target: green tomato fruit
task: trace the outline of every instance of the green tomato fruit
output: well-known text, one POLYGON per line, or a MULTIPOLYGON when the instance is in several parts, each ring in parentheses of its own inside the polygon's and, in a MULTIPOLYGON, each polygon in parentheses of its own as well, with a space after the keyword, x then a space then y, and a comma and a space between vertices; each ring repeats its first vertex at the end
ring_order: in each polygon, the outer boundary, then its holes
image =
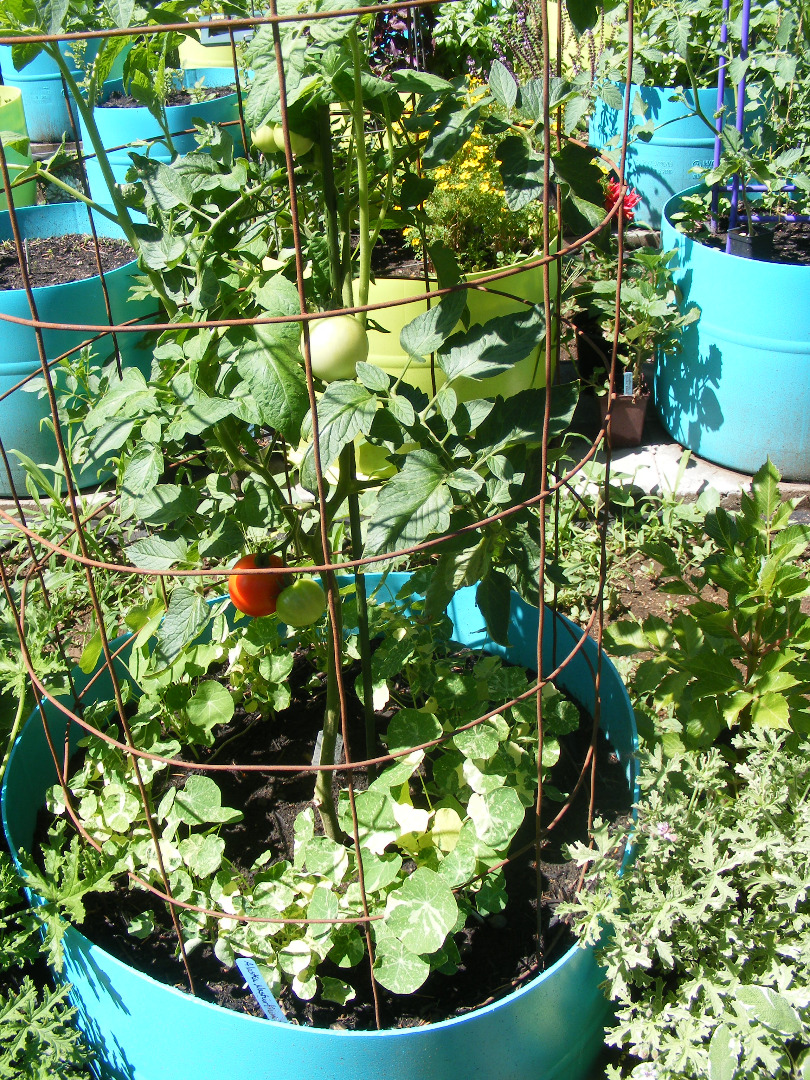
MULTIPOLYGON (((305 154, 313 147, 313 140, 290 130, 290 140, 292 153, 296 158, 305 154)), ((276 149, 284 153, 284 134, 282 125, 275 125, 273 133, 276 149)))
POLYGON ((326 601, 324 591, 318 582, 311 578, 302 578, 285 589, 278 595, 276 603, 276 614, 281 621, 292 627, 306 627, 317 621, 323 614, 326 608, 326 601))
POLYGON ((356 374, 356 363, 367 361, 369 348, 367 333, 353 315, 342 315, 328 318, 316 320, 310 323, 310 348, 312 369, 315 376, 325 382, 329 382, 342 379, 353 379, 356 374))
POLYGON ((252 133, 252 143, 262 154, 268 154, 276 152, 277 148, 275 140, 275 125, 264 124, 252 133))

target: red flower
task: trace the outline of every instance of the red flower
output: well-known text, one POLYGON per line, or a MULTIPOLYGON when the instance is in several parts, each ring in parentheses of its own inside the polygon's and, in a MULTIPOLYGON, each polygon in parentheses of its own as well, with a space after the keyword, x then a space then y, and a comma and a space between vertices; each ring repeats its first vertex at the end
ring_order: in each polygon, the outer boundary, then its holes
MULTIPOLYGON (((634 221, 634 210, 641 200, 640 194, 631 187, 625 193, 623 205, 624 209, 624 218, 627 223, 634 221)), ((614 207, 619 198, 621 186, 617 180, 609 179, 607 182, 607 187, 605 199, 605 209, 609 211, 614 207)))

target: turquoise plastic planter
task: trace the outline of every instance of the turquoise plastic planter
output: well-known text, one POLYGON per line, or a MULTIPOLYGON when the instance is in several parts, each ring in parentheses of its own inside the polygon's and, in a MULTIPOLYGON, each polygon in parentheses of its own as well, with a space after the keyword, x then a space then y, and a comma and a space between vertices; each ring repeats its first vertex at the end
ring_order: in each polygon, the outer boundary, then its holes
MULTIPOLYGON (((58 454, 53 432, 40 426, 42 419, 50 414, 47 399, 40 399, 36 393, 18 389, 0 401, 0 433, 6 450, 19 449, 38 463, 57 464, 58 454)), ((21 289, 0 292, 0 395, 9 391, 26 376, 42 372, 34 329, 2 320, 5 315, 30 319, 31 314, 25 291, 21 289)), ((105 325, 107 319, 100 279, 96 276, 81 281, 33 289, 40 321, 105 325)), ((74 202, 20 208, 16 213, 23 238, 28 238, 88 233, 87 211, 82 204, 74 202)), ((156 303, 144 301, 129 303, 126 298, 137 267, 134 261, 105 275, 114 320, 119 324, 154 311, 156 303)), ((93 335, 76 331, 44 330, 44 340, 47 360, 54 359, 93 335)), ((149 364, 149 357, 138 347, 143 335, 129 333, 118 335, 123 364, 149 364)), ((100 215, 95 216, 96 229, 101 236, 122 237, 121 229, 100 215)), ((89 464, 79 478, 79 483, 88 486, 98 482, 97 464, 89 464)), ((113 353, 112 341, 102 338, 93 346, 101 362, 113 353)), ((25 491, 25 474, 11 454, 14 484, 18 491, 25 491)), ((12 238, 9 214, 3 211, 0 215, 0 241, 12 238)), ((5 469, 0 466, 0 495, 10 495, 5 469)))
MULTIPOLYGON (((159 141, 140 146, 134 145, 142 140, 159 139, 162 133, 156 118, 145 107, 123 108, 98 108, 94 109, 94 117, 117 184, 124 183, 127 171, 132 165, 129 150, 165 163, 171 162, 171 155, 165 142, 159 141)), ((238 120, 238 96, 234 93, 201 102, 166 107, 166 116, 169 129, 172 133, 175 150, 182 156, 198 148, 193 134, 173 134, 193 128, 196 119, 219 124, 238 120)), ((95 157, 90 157, 86 163, 90 192, 95 201, 110 202, 107 187, 95 157)), ((80 125, 82 143, 86 154, 93 154, 93 147, 83 121, 80 125)), ((241 138, 238 127, 233 138, 241 138)))
MULTIPOLYGON (((542 975, 504 999, 463 1017, 422 1027, 381 1032, 356 1032, 302 1027, 241 1015, 197 1000, 173 988, 161 985, 111 957, 71 928, 65 935, 65 979, 73 984, 71 999, 78 1009, 77 1020, 94 1051, 99 1075, 106 1080, 218 1080, 225 1076, 241 1080, 587 1080, 601 1048, 608 1005, 598 986, 602 977, 593 949, 574 947, 542 975)), ((18 741, 9 764, 3 791, 3 819, 11 851, 31 847, 37 812, 55 776, 39 715, 35 712, 18 741)), ((631 704, 614 666, 603 655, 601 723, 617 750, 632 788, 635 784, 636 729, 631 704)), ((520 663, 535 667, 538 612, 513 595, 508 655, 520 663)), ((449 608, 458 640, 470 646, 505 652, 488 642, 472 586, 458 593, 449 608)), ((598 657, 594 641, 586 639, 584 647, 560 678, 560 685, 592 712, 594 705, 592 668, 598 657)), ((568 620, 547 618, 543 662, 552 665, 555 628, 559 660, 583 635, 568 620)), ((48 724, 60 746, 66 720, 58 710, 47 708, 48 724)), ((408 574, 391 574, 385 587, 393 594, 408 581, 408 574)), ((101 681, 92 688, 95 695, 109 695, 109 686, 101 681)), ((78 685, 85 686, 88 678, 76 670, 78 685)), ((373 586, 380 576, 368 575, 373 586)))
MULTIPOLYGON (((21 88, 23 103, 30 138, 36 142, 60 142, 63 137, 73 138, 70 117, 59 70, 55 62, 43 51, 19 72, 14 66, 11 46, 0 46, 0 67, 5 85, 21 88)), ((73 55, 74 42, 62 42, 59 47, 61 52, 71 63, 71 71, 78 80, 82 79, 84 73, 76 67, 73 55)), ((98 42, 87 41, 85 47, 85 57, 92 58, 98 50, 98 42)))
MULTIPOLYGON (((649 142, 635 141, 628 145, 626 168, 627 181, 642 197, 635 213, 635 220, 660 228, 663 208, 668 199, 694 182, 694 174, 688 171, 695 166, 708 167, 713 163, 714 137, 705 124, 689 110, 695 100, 691 91, 686 91, 687 105, 670 100, 676 92, 674 88, 651 87, 631 84, 631 108, 637 92, 647 106, 647 118, 630 118, 631 128, 645 119, 652 119, 658 128, 649 142)), ((613 109, 601 99, 597 99, 589 130, 589 140, 592 147, 601 148, 613 138, 622 134, 623 112, 613 109)), ((705 115, 711 119, 716 109, 717 89, 699 90, 698 102, 705 115)), ((733 110, 733 97, 729 94, 727 100, 727 110, 733 110)), ((623 98, 625 88, 620 89, 623 98)))
MULTIPOLYGON (((695 303, 701 310, 701 317, 684 335, 682 353, 658 363, 655 376, 655 399, 665 427, 679 443, 712 462, 753 475, 769 455, 786 480, 810 481, 810 267, 761 262, 732 255, 690 239, 675 229, 670 218, 680 208, 680 195, 667 203, 662 231, 663 250, 677 249, 675 279, 683 294, 682 309, 695 303)), ((697 186, 682 194, 702 190, 697 186)))

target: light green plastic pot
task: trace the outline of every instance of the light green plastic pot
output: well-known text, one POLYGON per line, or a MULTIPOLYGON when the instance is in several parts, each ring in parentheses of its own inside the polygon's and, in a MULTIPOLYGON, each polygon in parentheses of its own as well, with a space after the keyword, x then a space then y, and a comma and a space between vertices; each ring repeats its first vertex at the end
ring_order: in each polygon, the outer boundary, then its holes
MULTIPOLYGON (((28 131, 24 112, 21 88, 9 86, 0 86, 0 131, 13 132, 28 137, 28 131)), ((24 153, 9 147, 3 146, 10 178, 12 183, 18 175, 32 164, 32 157, 28 149, 24 153)), ((36 184, 33 180, 13 189, 13 206, 24 207, 33 205, 36 200, 36 184)), ((0 187, 0 210, 8 210, 8 201, 0 187)))
MULTIPOLYGON (((433 395, 430 363, 409 360, 400 344, 400 332, 413 319, 428 310, 424 280, 396 278, 378 278, 370 285, 369 304, 377 304, 410 298, 412 302, 370 312, 370 316, 389 332, 369 330, 369 362, 380 367, 395 379, 400 377, 429 395, 433 395)), ((507 294, 539 304, 543 303, 543 267, 522 270, 514 263, 515 273, 487 285, 488 291, 468 290, 468 301, 472 324, 484 324, 495 317, 527 310, 520 300, 510 298, 507 294)), ((504 373, 482 380, 459 378, 452 382, 460 402, 479 398, 510 397, 525 389, 545 387, 545 349, 542 342, 533 352, 504 373)), ((385 476, 395 471, 387 460, 388 450, 357 439, 357 463, 360 473, 371 476, 385 476)), ((550 287, 553 298, 556 289, 557 265, 552 263, 550 269, 550 287)), ((446 382, 443 372, 435 366, 436 389, 446 382)), ((489 271, 468 275, 468 280, 474 282, 489 275, 489 271)), ((437 289, 436 279, 430 279, 429 290, 437 289)), ((464 330, 460 322, 455 330, 464 330)))
MULTIPOLYGON (((405 325, 428 309, 424 281, 398 278, 378 278, 370 287, 368 304, 376 304, 413 297, 412 302, 371 312, 371 316, 390 333, 369 330, 369 360, 397 379, 407 367, 405 380, 432 396, 430 364, 410 362, 400 345, 400 334, 405 325)), ((526 310, 526 305, 505 295, 510 294, 537 304, 543 303, 543 270, 541 266, 519 271, 519 264, 514 264, 515 273, 492 283, 486 291, 468 290, 468 301, 472 324, 483 324, 495 317, 526 310)), ((460 401, 480 397, 511 396, 525 389, 545 387, 545 359, 541 345, 534 352, 505 373, 485 380, 457 379, 452 383, 460 401)), ((556 264, 551 264, 550 278, 552 297, 556 288, 556 264)), ((474 282, 489 275, 490 271, 468 275, 468 281, 474 282)), ((437 390, 445 381, 443 373, 436 367, 437 390)), ((434 278, 430 283, 430 290, 438 288, 434 278)), ((456 330, 464 329, 460 323, 456 330)))
MULTIPOLYGON (((97 1075, 105 1080, 275 1080, 591 1080, 610 1008, 599 987, 603 977, 592 947, 572 947, 556 963, 517 990, 491 1004, 460 1017, 417 1027, 370 1032, 315 1028, 262 1019, 226 1010, 156 981, 111 956, 71 927, 64 936, 64 980, 72 983, 71 1000, 77 1009, 77 1022, 93 1051, 97 1075)), ((2 801, 4 825, 11 852, 31 848, 39 809, 56 777, 38 711, 34 713, 17 743, 6 774, 2 801)), ((457 592, 448 610, 458 642, 504 655, 525 666, 536 666, 538 611, 512 594, 509 651, 490 643, 475 601, 475 586, 457 592)), ((632 706, 617 671, 603 653, 601 671, 601 728, 609 737, 624 768, 630 789, 636 795, 636 729, 632 706)), ((588 637, 557 682, 592 715, 595 706, 593 670, 599 655, 594 641, 588 637)), ((584 635, 566 619, 548 615, 543 643, 544 666, 555 667, 584 635)), ((48 705, 47 721, 57 747, 63 746, 65 716, 48 705)), ((390 574, 380 597, 394 596, 408 582, 407 574, 390 574)), ((109 679, 99 679, 91 689, 94 700, 110 697, 109 679)), ((74 676, 80 691, 89 679, 76 668, 74 676)), ((74 744, 84 733, 75 725, 70 735, 74 744)), ((367 575, 370 588, 380 583, 380 575, 367 575)))

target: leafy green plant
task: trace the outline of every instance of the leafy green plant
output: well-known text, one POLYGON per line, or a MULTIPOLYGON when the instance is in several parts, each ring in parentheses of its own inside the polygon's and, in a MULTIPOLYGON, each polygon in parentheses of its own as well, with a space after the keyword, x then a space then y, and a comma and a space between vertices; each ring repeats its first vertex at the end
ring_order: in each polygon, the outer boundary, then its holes
MULTIPOLYGON (((415 597, 409 584, 399 605, 372 605, 370 632, 381 639, 372 659, 371 676, 375 708, 395 710, 382 739, 390 752, 400 753, 355 800, 370 915, 385 917, 372 923, 376 977, 395 994, 416 992, 433 969, 451 974, 460 962, 453 936, 472 912, 482 917, 505 908, 508 899, 502 873, 487 874, 505 858, 534 801, 538 770, 533 699, 517 702, 475 727, 466 726, 482 712, 527 695, 533 681, 522 668, 505 666, 497 656, 469 656, 452 644, 449 619, 425 615, 426 601, 415 597), (407 748, 436 740, 438 745, 406 754, 407 748)), ((284 860, 271 850, 260 853, 251 868, 233 864, 223 828, 242 819, 242 810, 224 806, 216 781, 196 774, 177 786, 163 762, 142 763, 161 836, 161 851, 174 895, 195 905, 261 918, 326 920, 363 917, 353 850, 341 838, 353 830, 347 792, 341 792, 337 809, 340 833, 334 837, 319 835, 311 806, 297 815, 294 859, 284 860)), ((177 735, 191 748, 212 745, 212 731, 233 717, 234 698, 213 675, 227 656, 226 676, 238 668, 242 698, 253 708, 264 694, 271 664, 278 686, 287 687, 298 636, 283 641, 275 615, 230 628, 220 614, 209 640, 157 673, 148 638, 138 640, 130 667, 139 673, 142 690, 130 727, 141 748, 165 757, 178 751, 177 735), (199 675, 192 693, 180 680, 189 666, 199 675)), ((80 919, 85 891, 109 885, 111 872, 125 868, 158 886, 162 880, 135 780, 124 752, 90 737, 84 740, 86 760, 70 781, 69 797, 85 828, 107 858, 80 866, 78 844, 70 853, 69 887, 49 881, 61 861, 63 822, 57 827, 45 874, 31 870, 31 886, 80 919)), ((330 1000, 348 1000, 355 993, 349 982, 317 974, 325 958, 347 969, 358 966, 366 952, 359 927, 337 923, 299 925, 216 920, 193 911, 180 911, 188 952, 206 941, 229 967, 240 954, 256 958, 275 994, 287 983, 304 1000, 323 989, 330 1000)), ((544 774, 559 757, 558 736, 579 726, 579 711, 550 687, 544 692, 545 733, 542 763, 544 774)), ((297 724, 288 695, 276 699, 272 723, 283 728, 297 724)), ((66 792, 54 787, 49 803, 58 816, 66 814, 66 792)), ((147 912, 132 931, 147 937, 151 919, 147 912)), ((96 721, 111 710, 111 701, 92 706, 96 721)), ((348 622, 356 620, 356 599, 343 608, 348 622)), ((354 634, 347 643, 349 653, 360 653, 354 634)), ((316 787, 315 805, 332 796, 316 787)), ((317 632, 326 647, 323 619, 317 632)), ((362 678, 357 679, 358 695, 365 694, 362 678)))
POLYGON ((640 550, 660 563, 668 580, 660 589, 692 600, 669 625, 659 618, 621 622, 610 628, 606 637, 613 652, 627 655, 640 651, 653 653, 639 665, 633 686, 638 699, 653 714, 670 710, 677 724, 663 735, 668 748, 707 746, 732 731, 768 728, 808 734, 807 695, 810 685, 804 651, 810 636, 810 617, 801 611, 801 600, 810 590, 801 560, 810 543, 809 527, 789 521, 796 502, 780 499, 778 470, 768 461, 753 478, 751 495, 743 493, 739 513, 718 507, 706 515, 704 528, 717 547, 692 572, 685 570, 672 550, 659 542, 645 543, 640 550), (716 599, 707 587, 720 593, 716 599))
POLYGON ((606 1042, 622 1051, 620 1064, 607 1068, 610 1079, 655 1077, 660 1080, 773 1077, 796 1080, 806 1075, 810 1058, 810 911, 806 889, 810 874, 810 763, 797 734, 760 727, 733 736, 734 769, 719 749, 685 749, 667 754, 659 744, 643 760, 638 822, 630 838, 636 858, 620 875, 611 853, 617 841, 597 822, 593 847, 579 846, 573 851, 588 873, 576 904, 564 907, 567 914, 576 916, 581 939, 603 943, 599 953, 616 1016, 606 1042))
MULTIPOLYGON (((643 376, 644 366, 657 358, 678 354, 681 333, 700 317, 700 310, 694 304, 683 314, 679 311, 671 264, 674 251, 664 252, 644 247, 633 250, 623 263, 620 296, 620 312, 619 351, 626 370, 632 375, 632 395, 637 397, 647 392, 643 376)), ((595 249, 582 277, 574 283, 573 301, 587 318, 595 322, 603 336, 605 359, 609 363, 612 346, 616 291, 615 278, 618 271, 615 238, 609 237, 607 251, 595 249)), ((604 385, 597 382, 598 392, 606 392, 604 385)))
POLYGON ((85 1067, 89 1060, 89 1055, 77 1032, 70 1024, 74 1010, 66 1002, 69 986, 63 985, 55 989, 39 984, 34 963, 39 954, 38 931, 40 924, 33 909, 29 909, 21 893, 22 883, 7 855, 3 852, 0 856, 0 932, 3 936, 3 949, 0 955, 0 1076, 19 1080, 87 1080, 90 1074, 85 1067))

